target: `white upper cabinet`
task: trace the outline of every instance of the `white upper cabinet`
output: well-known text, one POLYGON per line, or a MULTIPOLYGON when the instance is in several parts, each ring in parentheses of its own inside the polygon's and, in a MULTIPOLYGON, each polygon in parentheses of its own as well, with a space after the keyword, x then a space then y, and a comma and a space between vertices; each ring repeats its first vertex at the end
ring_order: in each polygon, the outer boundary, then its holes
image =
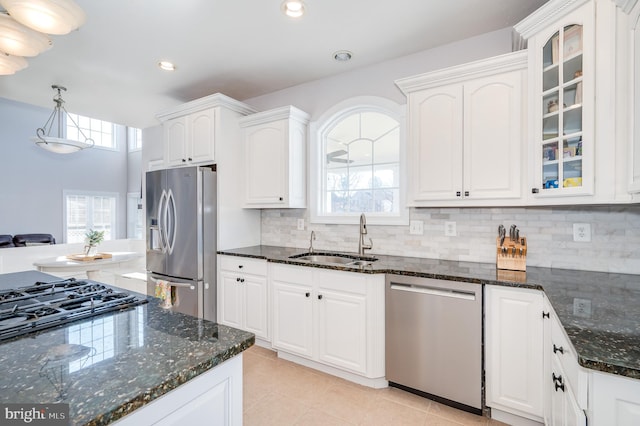
POLYGON ((245 196, 245 207, 250 208, 306 208, 306 155, 308 114, 292 106, 285 107, 258 113, 243 118, 240 122, 244 134, 243 143, 245 162, 244 176, 245 196))
POLYGON ((516 25, 515 29, 528 41, 529 63, 529 97, 531 107, 529 117, 529 161, 528 204, 577 204, 627 202, 631 200, 628 190, 628 130, 627 79, 624 73, 620 73, 620 65, 628 53, 622 53, 620 47, 618 10, 613 0, 551 0, 545 5, 516 25))
POLYGON ((203 163, 212 163, 215 159, 214 153, 215 141, 215 109, 211 108, 203 111, 199 111, 189 115, 168 120, 163 123, 164 131, 164 140, 166 165, 170 167, 196 164, 203 163))
POLYGON ((632 96, 630 114, 631 125, 629 130, 631 143, 630 168, 630 179, 629 190, 633 193, 640 193, 640 2, 635 2, 632 0, 628 0, 627 3, 634 4, 627 19, 628 27, 626 40, 630 43, 626 50, 630 53, 629 75, 631 76, 630 81, 631 88, 628 93, 632 96))
POLYGON ((523 143, 523 113, 525 102, 523 95, 523 84, 527 62, 526 52, 517 52, 396 81, 396 84, 408 95, 409 121, 408 166, 408 206, 460 206, 493 205, 497 199, 503 205, 521 204, 523 165, 521 150, 523 143))

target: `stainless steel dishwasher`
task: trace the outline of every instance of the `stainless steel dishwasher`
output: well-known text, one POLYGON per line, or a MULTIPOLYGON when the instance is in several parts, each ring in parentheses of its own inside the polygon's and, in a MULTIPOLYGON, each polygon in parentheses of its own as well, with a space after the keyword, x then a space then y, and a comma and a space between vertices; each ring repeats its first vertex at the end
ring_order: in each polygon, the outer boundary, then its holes
POLYGON ((482 285, 455 281, 450 281, 395 275, 386 275, 386 378, 391 386, 398 387, 470 412, 480 414, 482 407, 482 285))

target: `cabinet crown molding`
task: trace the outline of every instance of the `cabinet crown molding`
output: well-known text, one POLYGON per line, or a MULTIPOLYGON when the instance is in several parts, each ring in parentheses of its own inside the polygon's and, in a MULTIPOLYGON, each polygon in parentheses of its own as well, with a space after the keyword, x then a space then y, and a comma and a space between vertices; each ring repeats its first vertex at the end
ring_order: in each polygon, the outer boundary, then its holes
POLYGON ((523 38, 528 39, 534 35, 569 13, 575 10, 586 3, 594 0, 549 0, 548 2, 521 21, 513 27, 523 38))
POLYGON ((414 76, 404 78, 396 80, 395 83, 405 94, 434 87, 466 81, 470 79, 483 77, 505 72, 519 70, 525 70, 527 66, 527 51, 523 50, 480 60, 414 76))
POLYGON ((242 118, 238 121, 241 127, 245 127, 262 124, 284 119, 291 119, 306 125, 310 120, 310 115, 307 113, 291 105, 255 113, 242 118))
POLYGON ((228 109, 244 115, 252 114, 257 111, 253 107, 220 93, 210 95, 188 102, 167 110, 157 113, 156 117, 159 121, 163 122, 167 120, 187 115, 210 108, 219 107, 224 107, 228 109))
POLYGON ((624 12, 628 14, 632 11, 636 4, 637 4, 638 0, 615 0, 616 5, 624 12))

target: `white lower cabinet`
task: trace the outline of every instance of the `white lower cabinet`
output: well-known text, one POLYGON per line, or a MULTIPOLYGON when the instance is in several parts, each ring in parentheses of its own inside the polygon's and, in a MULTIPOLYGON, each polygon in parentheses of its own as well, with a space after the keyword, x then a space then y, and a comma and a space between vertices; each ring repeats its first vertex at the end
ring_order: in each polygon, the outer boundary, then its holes
POLYGON ((277 350, 305 358, 312 361, 368 378, 384 378, 384 274, 364 274, 288 265, 271 264, 270 275, 273 297, 273 334, 272 345, 277 350))
POLYGON ((551 360, 552 378, 552 383, 550 403, 549 417, 545 424, 552 426, 586 426, 587 422, 585 413, 578 405, 577 399, 574 392, 562 367, 558 356, 554 355, 551 360))
POLYGON ((514 415, 541 422, 543 417, 543 295, 541 291, 486 285, 485 290, 485 348, 486 406, 514 415))
POLYGON ((242 355, 240 354, 226 361, 207 372, 189 381, 113 423, 119 426, 159 425, 166 426, 179 426, 183 425, 198 426, 221 426, 242 425, 243 419, 243 400, 242 355))
POLYGON ((313 302, 312 298, 313 288, 310 268, 303 269, 294 267, 272 266, 271 271, 271 283, 273 295, 273 335, 272 344, 274 348, 308 358, 312 358, 314 352, 313 347, 313 302))
POLYGON ((590 393, 590 408, 589 425, 601 426, 600 425, 633 426, 640 425, 640 380, 636 380, 611 374, 596 372, 592 372, 591 377, 592 390, 590 393))
POLYGON ((233 327, 254 333, 256 337, 268 341, 269 339, 269 304, 267 274, 267 261, 263 260, 232 256, 219 256, 218 301, 218 322, 233 327))

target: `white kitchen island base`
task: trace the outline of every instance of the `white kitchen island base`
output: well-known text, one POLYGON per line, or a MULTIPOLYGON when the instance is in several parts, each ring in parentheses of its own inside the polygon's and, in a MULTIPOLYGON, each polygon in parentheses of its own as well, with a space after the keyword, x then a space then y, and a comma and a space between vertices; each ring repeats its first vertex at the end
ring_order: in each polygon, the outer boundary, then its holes
POLYGON ((114 423, 121 426, 158 425, 167 426, 171 425, 208 426, 241 426, 243 421, 242 354, 240 354, 191 380, 114 423))

